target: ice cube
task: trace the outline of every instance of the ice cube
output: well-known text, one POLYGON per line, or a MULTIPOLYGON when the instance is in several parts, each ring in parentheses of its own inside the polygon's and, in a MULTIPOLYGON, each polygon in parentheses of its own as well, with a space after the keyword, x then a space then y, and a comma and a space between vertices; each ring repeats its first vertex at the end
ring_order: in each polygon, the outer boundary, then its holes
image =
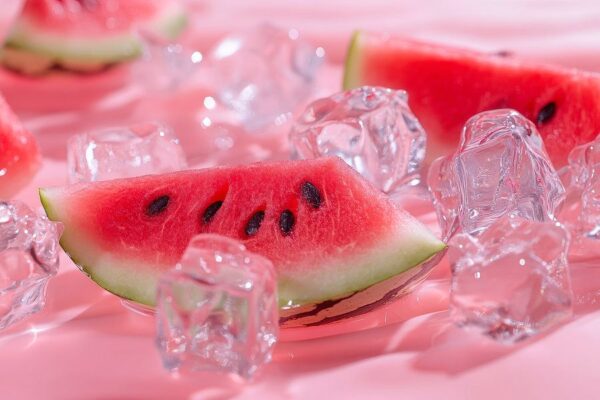
POLYGON ((58 225, 49 221, 44 216, 38 216, 25 205, 19 202, 0 202, 0 330, 38 311, 44 306, 46 285, 49 279, 57 273, 59 260, 58 239, 60 235, 58 225))
POLYGON ((278 338, 278 309, 275 273, 271 262, 263 257, 247 251, 243 245, 235 240, 216 235, 202 234, 192 239, 182 259, 173 270, 161 275, 157 297, 157 343, 165 368, 171 371, 215 370, 236 374, 244 378, 251 378, 262 365, 270 361, 272 349, 278 338))
POLYGON ((156 174, 186 169, 187 163, 183 150, 177 138, 165 127, 156 123, 146 123, 125 127, 116 127, 82 134, 71 137, 68 141, 68 150, 67 159, 70 183, 87 182, 129 177, 151 174, 156 174))
POLYGON ((569 156, 567 191, 568 195, 566 205, 561 217, 572 233, 575 246, 579 247, 582 252, 589 252, 599 247, 600 233, 600 135, 593 141, 579 146, 573 149, 569 156))
POLYGON ((540 222, 523 219, 513 214, 504 216, 497 220, 486 230, 477 236, 461 233, 452 238, 449 256, 452 268, 451 303, 452 314, 460 325, 476 329, 496 340, 504 342, 515 342, 544 331, 569 318, 572 313, 572 294, 568 266, 566 257, 569 243, 569 235, 565 228, 556 222, 540 222))
POLYGON ((313 102, 297 120, 290 134, 294 157, 306 159, 324 156, 338 156, 382 190, 388 192, 408 183, 413 183, 418 180, 418 171, 425 155, 426 135, 420 124, 407 105, 407 93, 401 90, 365 86, 344 92, 313 102))
POLYGON ((184 83, 190 80, 199 69, 204 55, 199 51, 190 49, 185 47, 179 43, 170 43, 158 40, 154 38, 144 36, 145 41, 144 51, 142 57, 134 63, 131 69, 131 73, 134 81, 146 91, 151 92, 174 91, 184 83))
POLYGON ((233 34, 220 41, 210 53, 207 59, 209 63, 211 79, 217 100, 236 112, 240 117, 242 124, 250 131, 261 130, 266 126, 294 111, 307 99, 313 89, 317 73, 324 60, 324 50, 300 39, 298 31, 294 29, 284 30, 268 24, 263 24, 250 31, 233 34))
POLYGON ((448 238, 458 232, 477 234, 508 213, 513 213, 527 219, 543 222, 553 221, 565 197, 565 190, 547 155, 540 136, 533 124, 516 111, 504 109, 483 112, 471 118, 463 130, 460 143, 454 154, 435 160, 431 165, 428 176, 428 184, 433 197, 444 238, 448 238))

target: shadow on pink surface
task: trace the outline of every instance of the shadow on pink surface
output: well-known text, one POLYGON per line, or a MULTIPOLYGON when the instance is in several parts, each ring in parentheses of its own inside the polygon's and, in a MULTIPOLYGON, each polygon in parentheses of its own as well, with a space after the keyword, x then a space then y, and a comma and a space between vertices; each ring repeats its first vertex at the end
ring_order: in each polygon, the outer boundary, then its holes
POLYGON ((38 333, 58 327, 80 316, 88 309, 101 300, 109 295, 90 281, 80 279, 82 278, 80 271, 66 271, 51 279, 48 285, 46 293, 46 301, 42 312, 36 314, 11 326, 0 334, 0 342, 14 336, 31 334, 36 335, 38 333))

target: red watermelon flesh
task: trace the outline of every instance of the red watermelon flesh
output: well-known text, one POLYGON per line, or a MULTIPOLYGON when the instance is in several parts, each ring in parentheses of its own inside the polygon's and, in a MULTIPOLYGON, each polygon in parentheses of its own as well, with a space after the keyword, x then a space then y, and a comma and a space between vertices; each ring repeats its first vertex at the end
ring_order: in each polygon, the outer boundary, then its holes
POLYGON ((488 54, 426 43, 380 34, 356 32, 347 56, 344 83, 345 89, 363 85, 374 85, 405 89, 409 95, 409 104, 428 134, 429 159, 456 147, 462 128, 471 116, 486 110, 502 108, 513 108, 535 123, 544 139, 546 148, 556 168, 566 164, 569 151, 576 145, 593 140, 600 131, 600 75, 576 70, 522 62, 504 53, 488 54))
POLYGON ((75 0, 26 0, 21 17, 45 32, 61 35, 66 31, 79 37, 93 37, 111 32, 121 32, 130 30, 135 23, 151 20, 157 16, 157 0, 101 0, 97 1, 75 0))
POLYGON ((25 130, 2 96, 0 96, 0 200, 8 198, 13 195, 30 181, 39 166, 40 158, 36 140, 31 133, 25 130))
POLYGON ((268 257, 274 264, 278 274, 279 299, 282 306, 314 304, 327 300, 344 297, 411 269, 444 249, 445 245, 424 226, 406 212, 396 208, 385 196, 338 158, 325 158, 313 160, 258 164, 238 167, 226 167, 93 183, 60 188, 41 189, 40 196, 49 218, 64 223, 61 245, 77 264, 98 284, 117 295, 150 305, 154 303, 156 279, 161 272, 172 267, 180 258, 192 236, 199 233, 216 233, 241 240, 249 250, 268 257))

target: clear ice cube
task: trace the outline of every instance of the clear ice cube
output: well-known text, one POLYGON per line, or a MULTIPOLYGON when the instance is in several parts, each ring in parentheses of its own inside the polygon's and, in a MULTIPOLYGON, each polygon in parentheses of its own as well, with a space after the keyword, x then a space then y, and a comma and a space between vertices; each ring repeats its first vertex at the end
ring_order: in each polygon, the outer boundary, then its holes
POLYGON ((72 136, 68 141, 67 162, 68 166, 70 183, 87 182, 163 173, 185 169, 187 165, 185 155, 177 137, 172 134, 168 128, 156 123, 146 123, 125 127, 116 127, 72 136))
POLYGON ((560 179, 547 155, 541 138, 534 125, 516 111, 504 109, 483 112, 471 118, 463 130, 460 143, 454 154, 434 160, 429 170, 428 181, 444 237, 448 238, 458 232, 477 234, 492 224, 501 216, 512 213, 534 221, 553 221, 565 197, 565 191, 560 179))
POLYGON ((251 131, 259 130, 290 113, 294 112, 307 98, 313 89, 318 70, 323 63, 325 54, 323 48, 314 46, 301 39, 296 29, 284 30, 268 24, 263 24, 250 31, 233 34, 220 41, 208 55, 207 60, 209 64, 211 80, 217 100, 236 112, 245 128, 251 131))
MULTIPOLYGON (((571 231, 574 244, 584 252, 589 252, 599 247, 600 233, 600 135, 593 141, 579 146, 573 149, 569 156, 567 191, 567 200, 561 218, 571 231)), ((596 253, 600 252, 599 248, 596 253)))
POLYGON ((297 120, 290 134, 294 157, 303 159, 324 156, 338 156, 382 190, 388 192, 408 183, 418 182, 418 171, 425 155, 426 135, 420 124, 407 105, 407 92, 385 88, 364 86, 318 100, 310 104, 305 111, 297 120))
POLYGON ((516 342, 546 330, 569 318, 572 313, 572 295, 567 258, 569 234, 558 222, 540 222, 527 220, 513 215, 506 215, 497 220, 489 228, 477 236, 461 233, 453 237, 449 254, 452 270, 451 303, 452 315, 460 325, 473 328, 500 342, 516 342))
POLYGON ((203 58, 203 54, 196 50, 189 49, 178 43, 168 43, 153 37, 143 36, 145 44, 142 57, 133 64, 131 71, 132 77, 145 91, 152 92, 172 91, 177 89, 185 82, 190 80, 199 69, 203 58))
POLYGON ((0 202, 0 330, 5 328, 24 318, 39 311, 44 306, 46 285, 49 279, 58 272, 59 252, 58 239, 60 235, 58 225, 49 221, 44 216, 38 216, 25 205, 19 202, 0 202))
POLYGON ((163 274, 160 280, 157 298, 157 343, 165 368, 171 371, 215 370, 236 374, 244 378, 251 378, 262 365, 270 361, 272 349, 278 338, 278 309, 275 273, 271 262, 263 257, 247 251, 243 245, 235 240, 216 235, 202 234, 192 239, 182 259, 173 270, 163 274))

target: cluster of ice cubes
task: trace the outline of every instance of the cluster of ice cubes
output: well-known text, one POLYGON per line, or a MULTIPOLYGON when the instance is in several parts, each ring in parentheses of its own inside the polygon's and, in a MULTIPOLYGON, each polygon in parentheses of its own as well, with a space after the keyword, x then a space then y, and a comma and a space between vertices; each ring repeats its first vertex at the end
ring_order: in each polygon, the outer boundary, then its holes
POLYGON ((133 75, 141 88, 151 95, 195 95, 197 107, 192 108, 187 116, 192 127, 187 134, 197 136, 198 144, 187 150, 190 161, 202 166, 226 162, 231 163, 233 158, 242 162, 264 161, 274 154, 278 156, 284 155, 287 142, 280 139, 282 132, 287 132, 294 117, 315 95, 316 84, 322 74, 325 58, 325 50, 305 40, 297 29, 285 29, 271 24, 263 23, 252 28, 232 33, 223 38, 204 54, 176 43, 167 43, 145 32, 141 33, 147 45, 143 60, 134 64, 133 75))
POLYGON ((37 312, 44 306, 47 281, 57 273, 59 264, 58 240, 60 235, 60 227, 55 223, 48 221, 45 217, 36 215, 29 207, 19 201, 9 202, 0 201, 0 330, 5 328, 37 312))
POLYGON ((452 312, 459 324, 475 328, 493 338, 505 342, 514 342, 544 331, 569 318, 572 312, 572 294, 567 257, 570 235, 556 218, 565 197, 565 190, 545 151, 541 138, 534 125, 514 110, 495 110, 478 114, 470 119, 463 130, 460 143, 454 154, 436 160, 430 168, 428 181, 444 237, 451 244, 450 261, 453 269, 451 299, 452 312))
POLYGON ((202 234, 192 239, 182 259, 173 270, 163 274, 160 280, 157 297, 157 344, 165 367, 171 371, 215 370, 235 374, 247 379, 252 378, 262 365, 270 361, 273 347, 278 338, 278 305, 275 273, 271 262, 265 258, 250 252, 236 240, 216 235, 202 234))

